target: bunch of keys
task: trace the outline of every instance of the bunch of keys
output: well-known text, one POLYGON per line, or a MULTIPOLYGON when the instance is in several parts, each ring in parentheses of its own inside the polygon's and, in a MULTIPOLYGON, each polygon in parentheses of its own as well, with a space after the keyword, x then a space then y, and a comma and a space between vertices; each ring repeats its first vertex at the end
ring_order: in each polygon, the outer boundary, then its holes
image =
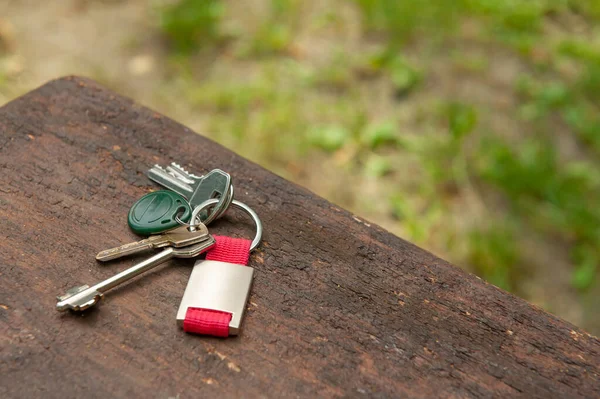
POLYGON ((217 198, 219 199, 212 208, 212 212, 200 215, 203 223, 207 225, 224 215, 234 198, 234 190, 230 175, 219 169, 215 169, 203 176, 198 176, 188 172, 177 163, 171 163, 168 167, 163 168, 157 164, 148 171, 148 177, 152 180, 164 187, 188 199, 190 207, 194 209, 208 200, 217 198))
POLYGON ((133 231, 139 234, 152 236, 143 240, 100 252, 95 258, 100 261, 107 261, 155 248, 164 248, 161 252, 106 280, 91 287, 87 285, 72 288, 64 295, 58 297, 57 310, 82 311, 98 303, 106 291, 139 275, 175 257, 192 258, 215 248, 216 240, 208 232, 206 225, 220 217, 233 205, 243 210, 253 218, 257 227, 257 234, 253 241, 220 237, 220 251, 213 251, 211 260, 196 262, 177 317, 178 322, 189 332, 221 336, 236 335, 240 330, 240 325, 253 279, 253 269, 246 266, 250 252, 259 244, 262 233, 262 225, 256 213, 246 205, 233 199, 233 186, 230 175, 216 168, 202 177, 189 173, 175 162, 166 168, 155 165, 148 173, 148 177, 171 191, 155 191, 144 196, 133 205, 128 216, 128 224, 133 231), (234 259, 234 263, 219 261, 222 252, 226 254, 226 260, 234 259), (222 318, 221 323, 212 319, 216 313, 222 318), (239 257, 230 257, 236 250, 239 257), (203 328, 207 325, 211 327, 207 330, 203 328), (236 248, 227 248, 231 244, 236 248), (208 322, 203 317, 211 318, 208 322))
POLYGON ((215 169, 203 176, 198 176, 188 172, 176 162, 164 168, 158 165, 153 166, 148 172, 149 178, 169 190, 152 192, 143 197, 134 204, 129 212, 128 223, 131 229, 138 234, 155 234, 176 227, 189 221, 192 210, 210 199, 219 199, 208 214, 205 210, 200 216, 202 222, 206 225, 223 216, 233 201, 234 190, 230 175, 219 169, 215 169))
POLYGON ((216 242, 204 225, 198 225, 196 229, 192 231, 189 227, 185 226, 160 234, 152 236, 147 239, 100 252, 96 258, 102 261, 115 259, 123 256, 137 253, 141 251, 153 248, 165 248, 157 254, 106 280, 92 286, 85 285, 72 288, 65 294, 58 297, 57 310, 62 311, 69 310, 82 311, 96 304, 103 296, 104 292, 141 274, 173 258, 191 258, 196 257, 210 249, 216 242))

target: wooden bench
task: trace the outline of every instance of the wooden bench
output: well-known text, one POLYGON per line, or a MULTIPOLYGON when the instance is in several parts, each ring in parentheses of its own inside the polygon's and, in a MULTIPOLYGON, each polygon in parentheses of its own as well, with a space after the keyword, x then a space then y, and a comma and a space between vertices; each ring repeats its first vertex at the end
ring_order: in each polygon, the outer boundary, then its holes
MULTIPOLYGON (((0 235, 0 398, 125 398, 272 397, 469 397, 586 398, 600 397, 600 343, 597 338, 468 273, 244 159, 179 124, 83 78, 67 77, 50 83, 0 108, 0 235), (93 259, 97 251, 138 239, 127 227, 126 215, 131 204, 145 193, 157 188, 144 174, 151 165, 177 161, 200 173, 218 167, 233 174, 237 198, 253 207, 263 220, 265 231, 263 245, 250 257, 256 276, 241 336, 225 339, 188 335, 175 324, 175 315, 194 260, 177 260, 108 293, 102 304, 81 315, 55 312, 55 296, 73 285, 95 283, 134 263, 135 259, 101 265, 93 259)), ((214 225, 215 232, 250 236, 252 223, 234 213, 214 225)))

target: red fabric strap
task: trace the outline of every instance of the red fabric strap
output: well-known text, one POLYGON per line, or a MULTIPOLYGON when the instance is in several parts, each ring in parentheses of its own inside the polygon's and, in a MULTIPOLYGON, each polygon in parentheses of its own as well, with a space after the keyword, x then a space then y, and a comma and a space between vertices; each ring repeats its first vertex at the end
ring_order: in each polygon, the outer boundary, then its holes
MULTIPOLYGON (((183 325, 184 332, 223 337, 229 336, 229 324, 233 315, 227 312, 216 310, 190 307, 187 310, 183 325)), ((247 265, 249 258, 251 241, 246 239, 234 238, 223 236, 214 236, 217 244, 206 253, 206 260, 210 260, 247 265)))
POLYGON ((190 307, 187 310, 183 325, 184 332, 206 335, 210 335, 220 337, 228 337, 229 333, 229 324, 232 318, 232 314, 226 312, 207 309, 195 308, 190 307))
POLYGON ((228 237, 226 236, 214 236, 217 244, 206 253, 206 260, 212 260, 243 265, 247 265, 249 258, 251 241, 246 239, 228 237))

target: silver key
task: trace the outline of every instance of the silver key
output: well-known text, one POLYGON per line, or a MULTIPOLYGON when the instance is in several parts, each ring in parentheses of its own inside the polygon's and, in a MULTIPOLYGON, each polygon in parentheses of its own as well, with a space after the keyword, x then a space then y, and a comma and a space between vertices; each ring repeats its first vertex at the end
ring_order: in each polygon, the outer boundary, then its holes
POLYGON ((203 176, 198 176, 191 173, 178 164, 173 162, 165 168, 155 164, 148 172, 148 175, 150 179, 170 189, 179 193, 187 198, 193 193, 203 176))
POLYGON ((189 180, 183 180, 177 177, 177 175, 168 172, 164 169, 158 165, 154 165, 148 172, 148 177, 153 181, 164 187, 177 193, 181 195, 187 199, 193 194, 195 187, 191 186, 195 183, 190 183, 189 180))
POLYGON ((173 162, 171 165, 163 168, 157 164, 148 171, 148 175, 150 179, 165 187, 182 195, 191 202, 192 208, 209 199, 215 198, 224 194, 229 193, 229 187, 231 184, 231 178, 226 172, 216 169, 203 176, 197 176, 188 172, 183 167, 173 162))
POLYGON ((205 175, 196 187, 194 192, 189 200, 191 208, 194 208, 210 199, 219 198, 220 200, 214 207, 210 213, 200 216, 201 221, 207 224, 222 216, 233 199, 233 188, 230 175, 220 169, 215 169, 205 175))
POLYGON ((102 298, 104 293, 112 288, 133 278, 175 257, 180 258, 192 258, 198 256, 212 247, 215 243, 214 239, 211 235, 208 241, 181 248, 168 247, 150 258, 120 273, 91 287, 85 285, 68 290, 66 294, 57 297, 58 302, 55 308, 59 311, 65 311, 69 309, 76 311, 82 311, 95 305, 102 298))
POLYGON ((170 167, 177 170, 181 173, 189 178, 194 179, 199 179, 203 177, 193 174, 185 169, 184 167, 174 162, 173 161, 170 165, 170 167))
POLYGON ((171 163, 171 165, 166 168, 167 172, 175 176, 181 180, 189 184, 195 184, 193 183, 202 178, 202 176, 197 176, 187 171, 183 167, 176 163, 171 163))
POLYGON ((96 255, 96 259, 100 261, 108 261, 140 252, 146 250, 154 248, 160 248, 168 246, 179 248, 202 242, 207 240, 211 237, 205 225, 200 223, 192 230, 186 226, 181 226, 163 233, 151 236, 149 238, 139 241, 122 245, 118 247, 102 251, 96 255))
POLYGON ((173 163, 166 168, 156 165, 148 171, 148 177, 152 180, 166 188, 176 192, 188 199, 192 208, 196 207, 209 199, 218 198, 222 199, 215 206, 211 213, 205 213, 201 215, 201 220, 208 224, 223 215, 233 200, 233 188, 230 175, 223 171, 218 169, 213 170, 205 175, 200 177, 190 173, 176 163, 173 163))

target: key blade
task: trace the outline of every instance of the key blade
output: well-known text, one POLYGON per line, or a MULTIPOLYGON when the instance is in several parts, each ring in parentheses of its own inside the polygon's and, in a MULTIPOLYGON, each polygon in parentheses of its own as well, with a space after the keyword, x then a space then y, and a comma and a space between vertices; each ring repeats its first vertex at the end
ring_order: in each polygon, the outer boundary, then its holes
MULTIPOLYGON (((154 165, 147 173, 149 178, 159 184, 174 191, 181 190, 189 194, 193 191, 193 187, 184 181, 177 178, 177 176, 170 173, 165 170, 165 169, 158 165, 154 165)), ((187 196, 181 193, 180 194, 187 196)))
POLYGON ((194 190, 190 185, 165 171, 163 168, 158 165, 156 165, 147 172, 149 179, 162 186, 166 188, 176 192, 186 198, 189 198, 191 194, 193 194, 194 190))
POLYGON ((99 252, 96 256, 96 260, 103 262, 116 259, 150 249, 155 247, 155 244, 160 244, 163 240, 160 235, 156 235, 140 241, 126 244, 113 248, 99 252))
POLYGON ((189 178, 195 180, 199 180, 203 178, 203 176, 198 176, 193 174, 189 172, 184 168, 180 165, 174 162, 173 162, 169 165, 173 168, 176 169, 181 173, 185 175, 189 178))
POLYGON ((194 186, 201 178, 196 177, 187 173, 187 171, 176 164, 172 164, 165 168, 167 172, 182 181, 189 185, 194 186))
POLYGON ((64 300, 73 296, 78 293, 83 291, 89 288, 89 286, 87 285, 81 285, 83 286, 74 287, 69 289, 66 293, 61 296, 57 296, 57 300, 60 301, 64 301, 64 300))
POLYGON ((185 175, 180 173, 179 171, 169 166, 167 167, 166 168, 166 172, 185 183, 189 185, 193 185, 195 182, 195 180, 191 179, 185 175))
POLYGON ((134 254, 146 250, 154 248, 160 248, 168 246, 178 247, 182 247, 205 241, 209 236, 208 230, 204 224, 198 224, 195 231, 190 231, 185 225, 172 230, 156 235, 151 236, 147 239, 136 242, 125 244, 121 246, 102 251, 96 255, 96 259, 103 262, 134 254))

